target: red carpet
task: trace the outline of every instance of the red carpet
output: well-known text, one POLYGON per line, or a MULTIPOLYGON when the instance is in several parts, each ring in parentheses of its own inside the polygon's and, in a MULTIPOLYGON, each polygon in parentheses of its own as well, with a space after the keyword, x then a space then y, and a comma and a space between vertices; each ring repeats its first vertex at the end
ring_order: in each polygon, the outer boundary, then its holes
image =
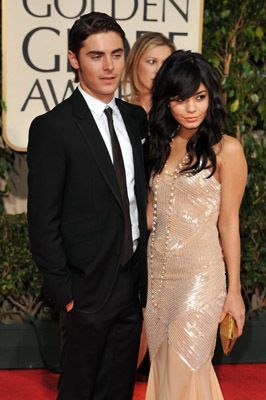
MULTIPOLYGON (((28 369, 26 370, 0 370, 0 396, 1 400, 55 400, 56 396, 56 390, 58 375, 53 374, 43 369, 33 370, 28 369)), ((266 400, 266 364, 242 364, 226 365, 224 364, 215 366, 216 370, 224 396, 225 400, 266 400)), ((145 396, 146 384, 137 381, 133 400, 144 400, 145 396)))

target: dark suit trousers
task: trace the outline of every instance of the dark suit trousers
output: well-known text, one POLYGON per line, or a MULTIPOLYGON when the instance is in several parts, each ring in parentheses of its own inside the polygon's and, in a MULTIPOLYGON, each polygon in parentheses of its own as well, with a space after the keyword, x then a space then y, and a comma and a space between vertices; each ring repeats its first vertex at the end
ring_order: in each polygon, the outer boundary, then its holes
POLYGON ((132 260, 126 265, 120 268, 112 293, 108 301, 100 311, 92 314, 74 308, 68 313, 64 312, 62 330, 61 372, 58 387, 58 400, 131 400, 133 395, 135 377, 142 320, 142 314, 138 296, 138 265, 135 260, 137 256, 133 256, 132 260))

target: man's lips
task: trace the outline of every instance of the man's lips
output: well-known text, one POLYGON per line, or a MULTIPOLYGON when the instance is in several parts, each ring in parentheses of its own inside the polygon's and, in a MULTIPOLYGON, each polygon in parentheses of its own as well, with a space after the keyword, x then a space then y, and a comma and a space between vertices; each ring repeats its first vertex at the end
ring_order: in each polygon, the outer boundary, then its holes
POLYGON ((111 81, 117 78, 114 76, 109 76, 111 77, 107 76, 105 77, 101 77, 100 79, 102 80, 111 81))

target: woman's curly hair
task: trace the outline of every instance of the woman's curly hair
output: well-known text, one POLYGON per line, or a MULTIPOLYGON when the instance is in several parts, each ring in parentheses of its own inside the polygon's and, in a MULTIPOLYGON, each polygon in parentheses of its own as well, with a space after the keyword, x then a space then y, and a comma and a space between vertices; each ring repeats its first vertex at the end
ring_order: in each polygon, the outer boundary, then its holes
POLYGON ((161 172, 166 161, 170 153, 170 146, 172 139, 177 133, 179 124, 172 115, 171 110, 169 106, 170 100, 176 98, 184 100, 195 94, 201 83, 207 88, 209 97, 209 105, 206 116, 196 132, 190 139, 187 144, 187 151, 189 158, 188 166, 182 170, 195 174, 206 168, 212 168, 210 176, 213 175, 216 169, 216 155, 212 147, 221 141, 222 136, 227 130, 226 115, 226 111, 221 92, 221 85, 219 75, 215 70, 205 59, 201 54, 188 51, 179 50, 171 54, 163 64, 155 78, 152 90, 152 106, 149 115, 150 147, 148 166, 148 171, 150 175, 155 175, 161 172))

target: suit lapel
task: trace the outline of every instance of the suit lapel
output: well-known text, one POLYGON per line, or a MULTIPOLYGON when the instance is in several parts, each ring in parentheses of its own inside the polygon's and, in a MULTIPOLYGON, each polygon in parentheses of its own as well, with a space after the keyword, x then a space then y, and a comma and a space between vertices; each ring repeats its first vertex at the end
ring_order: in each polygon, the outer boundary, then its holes
POLYGON ((119 109, 126 127, 130 140, 132 148, 133 154, 134 163, 134 167, 137 168, 141 165, 141 155, 139 149, 141 144, 136 142, 141 140, 138 134, 135 133, 139 130, 139 129, 137 124, 133 117, 131 116, 130 111, 126 109, 125 104, 117 101, 116 103, 119 109))
POLYGON ((73 112, 77 119, 77 125, 82 134, 86 141, 95 159, 97 165, 103 176, 121 207, 123 209, 122 202, 120 192, 113 165, 109 154, 103 139, 99 131, 95 121, 85 101, 77 88, 72 96, 71 100, 73 105, 73 112))
POLYGON ((145 176, 143 164, 141 144, 141 139, 139 133, 139 128, 135 120, 130 112, 127 108, 128 104, 120 101, 115 101, 119 109, 126 127, 131 143, 132 147, 134 164, 135 180, 135 192, 137 199, 142 195, 143 187, 145 187, 145 176))

